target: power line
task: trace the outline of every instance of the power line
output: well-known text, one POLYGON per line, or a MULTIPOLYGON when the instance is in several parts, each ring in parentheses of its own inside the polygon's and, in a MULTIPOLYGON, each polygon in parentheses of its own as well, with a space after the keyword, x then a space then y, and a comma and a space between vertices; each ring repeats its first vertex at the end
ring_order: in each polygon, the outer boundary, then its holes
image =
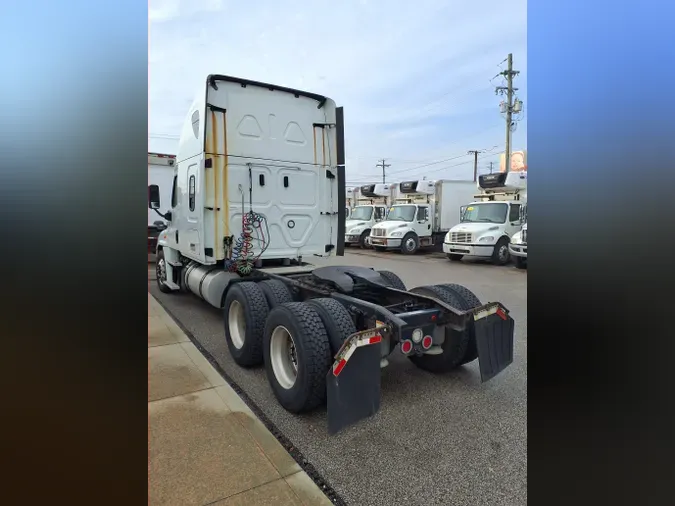
MULTIPOLYGON (((471 163, 471 160, 467 160, 467 161, 452 165, 439 168, 428 172, 429 173, 437 172, 440 171, 464 165, 471 163)), ((483 159, 490 156, 494 156, 497 154, 493 153, 484 153, 483 156, 479 156, 478 159, 483 159)))
MULTIPOLYGON (((389 174, 392 175, 398 175, 402 173, 406 173, 412 171, 429 166, 450 161, 461 158, 467 156, 466 152, 465 154, 458 155, 447 159, 438 161, 431 164, 427 164, 420 166, 408 169, 401 170, 389 174)), ((493 151, 499 147, 495 145, 492 148, 480 150, 478 151, 488 154, 494 154, 493 151)), ((442 170, 443 168, 438 169, 434 169, 426 172, 434 172, 438 170, 442 170)), ((470 162, 468 161, 467 162, 463 162, 459 165, 463 165, 470 162)))

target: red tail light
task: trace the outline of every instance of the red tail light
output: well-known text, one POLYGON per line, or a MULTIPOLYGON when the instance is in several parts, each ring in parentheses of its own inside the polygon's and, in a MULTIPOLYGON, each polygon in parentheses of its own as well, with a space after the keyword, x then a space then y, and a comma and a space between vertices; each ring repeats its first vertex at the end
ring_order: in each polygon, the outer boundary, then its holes
POLYGON ((413 347, 413 343, 409 340, 406 340, 401 343, 401 352, 407 355, 408 354, 412 351, 413 347))
POLYGON ((433 342, 432 337, 428 335, 424 337, 422 341, 422 347, 426 350, 430 348, 432 346, 433 342))

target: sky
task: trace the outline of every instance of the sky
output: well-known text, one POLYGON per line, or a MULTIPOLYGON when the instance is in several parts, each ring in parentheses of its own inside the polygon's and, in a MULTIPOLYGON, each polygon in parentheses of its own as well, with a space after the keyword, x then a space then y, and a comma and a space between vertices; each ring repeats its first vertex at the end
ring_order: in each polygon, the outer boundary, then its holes
POLYGON ((505 119, 498 109, 503 98, 495 94, 494 87, 505 83, 498 73, 505 69, 507 53, 513 53, 514 69, 521 71, 514 81, 517 96, 524 104, 512 137, 512 150, 527 149, 527 119, 526 0, 517 0, 509 4, 492 0, 417 0, 413 2, 398 0, 286 0, 282 1, 260 0, 252 4, 223 0, 149 0, 149 149, 153 151, 174 151, 187 110, 208 73, 227 74, 328 95, 344 108, 347 183, 353 185, 382 181, 382 171, 375 166, 382 157, 387 162, 387 182, 417 179, 472 179, 474 158, 466 151, 481 150, 478 163, 480 173, 489 173, 491 161, 496 171, 505 145, 505 119))

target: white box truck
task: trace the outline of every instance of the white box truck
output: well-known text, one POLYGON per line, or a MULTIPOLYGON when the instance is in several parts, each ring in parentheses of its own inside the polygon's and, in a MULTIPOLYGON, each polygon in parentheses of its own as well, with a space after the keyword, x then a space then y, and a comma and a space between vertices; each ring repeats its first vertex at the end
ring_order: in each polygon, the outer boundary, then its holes
POLYGON ((398 249, 405 254, 414 254, 420 248, 434 246, 440 244, 447 231, 460 221, 459 208, 471 201, 475 192, 474 182, 466 181, 444 180, 419 180, 401 182, 398 186, 397 196, 394 205, 389 208, 387 219, 372 227, 369 241, 376 250, 398 249))
POLYGON ((368 240, 372 227, 385 219, 387 212, 387 206, 391 200, 392 192, 392 187, 388 184, 383 183, 381 184, 373 184, 361 186, 358 193, 359 197, 356 201, 356 205, 351 211, 350 218, 346 221, 345 232, 345 245, 357 245, 362 248, 368 247, 368 240))
POLYGON ((491 260, 495 265, 504 265, 510 261, 509 247, 510 239, 521 228, 521 206, 525 204, 527 199, 527 172, 502 172, 493 174, 479 176, 478 186, 481 192, 475 196, 476 200, 461 210, 461 223, 451 229, 444 239, 443 250, 451 261, 459 261, 465 256, 480 257, 491 260))
MULTIPOLYGON (((387 355, 399 351, 420 368, 438 374, 478 359, 482 381, 487 381, 513 362, 514 322, 506 308, 498 302, 483 304, 466 288, 456 284, 430 285, 408 290, 396 273, 364 267, 331 265, 316 268, 303 260, 309 256, 343 255, 345 195, 343 113, 333 100, 319 94, 223 75, 209 75, 186 115, 173 176, 170 209, 162 214, 169 223, 158 239, 156 268, 158 289, 165 293, 190 292, 224 312, 224 341, 234 361, 242 367, 264 366, 271 388, 282 407, 294 413, 310 410, 327 401, 328 430, 332 433, 378 411, 380 402, 380 368, 388 365, 387 355)), ((159 186, 149 185, 149 208, 159 210, 162 204, 159 186)))

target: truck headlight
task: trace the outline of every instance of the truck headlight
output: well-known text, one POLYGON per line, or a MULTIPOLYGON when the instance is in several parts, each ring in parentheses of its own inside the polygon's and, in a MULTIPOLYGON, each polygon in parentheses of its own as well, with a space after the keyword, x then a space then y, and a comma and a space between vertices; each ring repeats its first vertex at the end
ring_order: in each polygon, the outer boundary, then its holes
POLYGON ((391 235, 391 237, 400 237, 402 236, 402 232, 393 232, 389 235, 391 235))
POLYGON ((520 232, 518 232, 512 237, 511 242, 514 244, 522 244, 522 233, 520 232))
POLYGON ((357 227, 352 229, 348 232, 348 235, 357 235, 363 232, 363 228, 361 227, 357 227))
POLYGON ((480 238, 479 238, 478 242, 485 243, 495 242, 494 241, 494 236, 484 236, 480 238))

